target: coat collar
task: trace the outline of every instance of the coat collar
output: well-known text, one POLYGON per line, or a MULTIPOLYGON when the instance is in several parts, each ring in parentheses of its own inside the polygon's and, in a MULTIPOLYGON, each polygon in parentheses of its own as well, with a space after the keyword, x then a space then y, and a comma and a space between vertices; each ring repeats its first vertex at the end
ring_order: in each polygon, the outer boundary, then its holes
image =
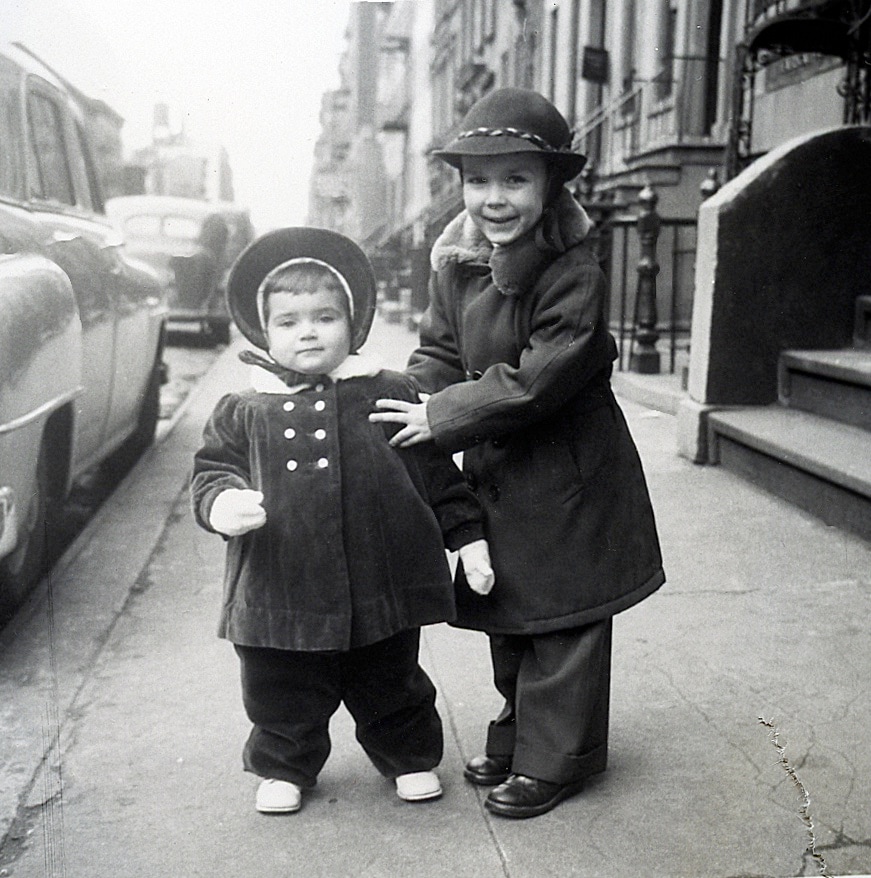
POLYGON ((494 248, 476 226, 466 210, 457 215, 446 227, 433 246, 431 254, 431 266, 436 272, 452 264, 463 264, 489 267, 495 285, 504 295, 520 295, 528 289, 543 266, 557 255, 578 244, 586 237, 593 225, 588 215, 567 189, 563 189, 555 203, 547 209, 539 224, 527 235, 505 248, 494 248))
MULTIPOLYGON (((259 364, 252 358, 244 358, 243 362, 251 364, 251 386, 257 393, 293 394, 313 387, 318 379, 292 384, 288 384, 278 375, 259 364)), ((372 358, 365 355, 353 354, 348 357, 334 370, 327 377, 333 381, 339 381, 355 377, 372 377, 382 371, 382 367, 372 358)))

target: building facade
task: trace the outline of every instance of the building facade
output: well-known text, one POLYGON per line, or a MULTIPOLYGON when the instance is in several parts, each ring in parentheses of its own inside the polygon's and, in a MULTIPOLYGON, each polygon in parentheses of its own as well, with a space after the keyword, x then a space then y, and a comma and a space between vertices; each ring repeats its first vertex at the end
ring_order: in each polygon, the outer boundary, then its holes
POLYGON ((361 242, 376 262, 391 299, 406 295, 418 309, 426 294, 426 253, 443 226, 462 206, 458 178, 454 171, 427 154, 451 138, 464 112, 485 92, 503 86, 533 87, 551 98, 574 127, 576 147, 589 157, 588 166, 572 188, 597 221, 602 238, 599 256, 611 282, 610 320, 623 348, 631 349, 637 316, 636 267, 641 254, 635 228, 642 189, 653 187, 659 217, 657 326, 665 371, 679 371, 691 331, 697 216, 702 199, 752 161, 783 142, 807 132, 868 119, 867 49, 871 0, 545 0, 397 0, 391 3, 353 3, 340 89, 324 97, 323 132, 317 147, 309 221, 344 231, 361 242))

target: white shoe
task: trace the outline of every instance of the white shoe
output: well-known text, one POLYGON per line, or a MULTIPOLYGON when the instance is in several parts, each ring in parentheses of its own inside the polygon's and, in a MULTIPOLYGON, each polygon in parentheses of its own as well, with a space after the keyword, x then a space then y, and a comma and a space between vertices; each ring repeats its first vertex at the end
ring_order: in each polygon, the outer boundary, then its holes
POLYGON ((262 813, 290 813, 298 811, 301 806, 301 789, 293 783, 275 779, 264 779, 259 785, 256 796, 256 810, 262 813))
POLYGON ((419 802, 439 798, 442 794, 442 788, 438 776, 432 771, 421 771, 398 776, 395 780, 397 795, 406 802, 419 802))

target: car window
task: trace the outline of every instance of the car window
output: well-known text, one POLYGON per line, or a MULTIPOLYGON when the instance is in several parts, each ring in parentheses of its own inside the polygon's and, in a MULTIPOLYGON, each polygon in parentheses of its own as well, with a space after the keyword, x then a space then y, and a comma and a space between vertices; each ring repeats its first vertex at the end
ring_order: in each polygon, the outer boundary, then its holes
POLYGON ((20 198, 23 190, 23 170, 21 166, 21 154, 19 146, 22 141, 22 137, 18 107, 18 77, 14 67, 9 67, 5 59, 0 58, 0 196, 20 198))
POLYGON ((88 150, 88 141, 80 125, 77 121, 74 126, 75 134, 73 148, 71 152, 74 166, 77 170, 77 198, 79 205, 89 210, 102 210, 102 200, 96 174, 88 150))
POLYGON ((36 177, 32 182, 32 196, 71 205, 75 203, 71 176, 66 154, 63 127, 63 117, 60 109, 54 101, 42 94, 31 92, 27 99, 30 119, 30 146, 36 177))

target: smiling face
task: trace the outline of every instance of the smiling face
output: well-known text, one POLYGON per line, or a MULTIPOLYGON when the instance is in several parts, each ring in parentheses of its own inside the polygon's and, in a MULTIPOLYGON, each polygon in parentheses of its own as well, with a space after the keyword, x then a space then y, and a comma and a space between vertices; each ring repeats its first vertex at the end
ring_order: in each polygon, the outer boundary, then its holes
POLYGON ((514 242, 535 226, 543 213, 548 185, 548 174, 545 158, 533 153, 510 153, 490 156, 464 156, 462 160, 463 172, 463 196, 465 207, 476 226, 494 246, 506 246, 514 242))
POLYGON ((310 292, 275 291, 269 295, 266 332, 269 344, 269 352, 275 361, 286 368, 305 374, 328 374, 340 365, 349 355, 351 342, 351 326, 344 292, 321 284, 310 292))

